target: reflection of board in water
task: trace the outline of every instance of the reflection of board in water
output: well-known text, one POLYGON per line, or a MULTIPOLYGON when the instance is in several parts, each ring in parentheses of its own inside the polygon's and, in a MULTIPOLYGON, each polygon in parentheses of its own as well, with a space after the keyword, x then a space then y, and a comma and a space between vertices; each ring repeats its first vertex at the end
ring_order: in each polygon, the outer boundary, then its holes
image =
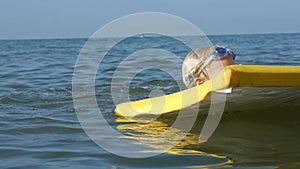
MULTIPOLYGON (((177 153, 184 153, 215 154, 219 156, 225 156, 229 159, 233 159, 234 165, 261 166, 269 166, 271 165, 295 167, 300 157, 300 138, 299 134, 300 124, 300 116, 299 112, 300 108, 300 88, 283 87, 281 88, 234 88, 232 94, 227 94, 225 110, 219 125, 212 137, 206 143, 199 143, 199 135, 206 119, 210 104, 210 96, 206 98, 202 104, 201 102, 199 113, 196 121, 190 132, 184 132, 178 128, 174 128, 166 135, 162 135, 163 132, 169 129, 177 117, 178 113, 162 115, 158 119, 148 123, 119 123, 118 129, 130 135, 132 138, 140 140, 147 140, 147 146, 151 146, 155 148, 159 151, 163 151, 164 145, 173 142, 181 142, 167 152, 173 153, 174 149, 177 153), (182 140, 175 140, 182 134, 187 136, 182 140)), ((186 116, 179 117, 188 121, 190 117, 187 113, 186 116)), ((119 121, 123 120, 120 116, 119 121)))

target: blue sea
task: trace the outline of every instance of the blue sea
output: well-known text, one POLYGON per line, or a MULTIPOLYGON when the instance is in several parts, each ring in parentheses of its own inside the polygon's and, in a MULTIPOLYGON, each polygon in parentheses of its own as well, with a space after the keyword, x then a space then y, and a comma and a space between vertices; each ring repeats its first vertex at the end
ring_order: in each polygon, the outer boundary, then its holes
MULTIPOLYGON (((224 113, 220 124, 210 139, 203 143, 198 142, 199 130, 202 126, 201 117, 190 132, 179 131, 175 129, 169 130, 175 139, 179 134, 186 134, 184 138, 168 150, 152 157, 142 158, 132 158, 120 156, 100 146, 85 132, 74 108, 72 82, 78 57, 88 39, 28 39, 24 40, 0 40, 0 156, 0 168, 70 168, 74 169, 107 168, 300 168, 300 121, 299 106, 287 107, 278 107, 262 111, 248 111, 244 110, 224 113)), ((114 109, 119 99, 136 100, 158 95, 174 93, 182 90, 181 73, 181 65, 176 64, 178 59, 183 59, 190 50, 186 46, 170 41, 169 37, 151 36, 136 36, 121 42, 117 48, 110 50, 101 61, 94 61, 99 65, 95 77, 95 98, 103 116, 111 128, 129 137, 134 142, 138 140, 152 140, 146 143, 138 142, 144 146, 150 146, 159 152, 162 145, 173 143, 171 138, 157 137, 157 134, 169 128, 177 117, 173 115, 162 116, 153 121, 144 123, 132 122, 115 115, 114 109), (150 48, 155 49, 164 49, 172 52, 178 58, 173 60, 163 55, 158 56, 144 49, 150 48), (129 84, 124 93, 117 92, 117 101, 113 101, 112 86, 125 85, 124 81, 129 84), (174 76, 167 71, 163 71, 155 67, 163 64, 163 68, 175 71, 174 76), (137 59, 146 65, 135 64, 137 59), (130 54, 134 57, 127 58, 130 54), (117 70, 120 74, 114 74, 117 70)), ((226 45, 233 49, 237 56, 236 64, 263 65, 295 65, 300 66, 300 34, 255 34, 251 35, 216 35, 208 37, 213 44, 226 45)), ((97 49, 89 49, 97 54, 106 51, 106 45, 113 38, 99 39, 99 45, 97 49)), ((114 136, 108 134, 103 136, 110 147, 119 147, 109 140, 114 136)), ((107 130, 101 123, 96 127, 100 130, 107 130)), ((196 37, 184 37, 188 41, 193 42, 196 37)), ((300 100, 293 100, 297 106, 300 100)), ((119 142, 127 138, 119 137, 119 142)))

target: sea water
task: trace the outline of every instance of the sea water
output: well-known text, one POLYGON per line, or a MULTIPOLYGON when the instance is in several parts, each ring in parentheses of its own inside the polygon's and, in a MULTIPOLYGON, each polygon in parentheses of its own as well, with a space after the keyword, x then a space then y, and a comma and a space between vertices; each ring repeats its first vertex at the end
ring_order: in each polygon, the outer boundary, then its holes
MULTIPOLYGON (((74 107, 72 95, 72 79, 77 59, 87 39, 38 39, 34 40, 0 40, 0 80, 0 168, 185 168, 196 167, 219 168, 227 167, 238 168, 258 167, 263 168, 300 168, 300 139, 299 132, 300 126, 298 113, 300 106, 296 106, 282 109, 279 107, 265 111, 237 112, 228 112, 223 115, 220 125, 210 139, 204 143, 198 143, 200 123, 196 123, 190 132, 184 133, 175 129, 170 134, 175 138, 182 133, 187 136, 168 151, 149 158, 130 158, 122 157, 105 150, 93 141, 85 131, 78 119, 74 107)), ((102 115, 111 127, 134 140, 153 140, 142 146, 151 146, 159 151, 161 147, 155 145, 162 142, 167 144, 175 141, 166 136, 154 137, 159 133, 169 128, 177 117, 176 115, 163 116, 156 120, 146 123, 129 122, 114 114, 115 104, 111 90, 113 85, 123 85, 123 81, 129 82, 128 90, 118 92, 118 99, 136 100, 158 95, 173 93, 182 90, 181 73, 181 65, 176 61, 168 58, 167 54, 158 56, 150 51, 138 53, 137 51, 149 48, 166 50, 170 51, 182 60, 191 49, 181 46, 167 37, 138 36, 124 40, 115 50, 108 51, 102 61, 96 61, 99 67, 95 77, 95 97, 102 115), (163 65, 175 74, 160 70, 150 65, 163 65), (128 65, 120 66, 124 60, 128 61, 128 65), (131 54, 135 55, 132 60, 126 58, 131 54), (119 75, 113 74, 118 70, 124 73, 119 75), (145 64, 135 64, 136 59, 145 64)), ((300 34, 261 34, 257 35, 228 35, 208 36, 213 44, 228 45, 237 55, 237 64, 264 65, 300 65, 300 34)), ((95 54, 106 51, 105 44, 113 39, 108 38, 99 40, 99 47, 95 50, 95 54)), ((196 37, 184 37, 188 41, 192 42, 196 37)), ((113 137, 107 135, 107 142, 113 137)), ((98 129, 106 129, 99 124, 98 129)), ((299 104, 300 100, 292 100, 299 104)))

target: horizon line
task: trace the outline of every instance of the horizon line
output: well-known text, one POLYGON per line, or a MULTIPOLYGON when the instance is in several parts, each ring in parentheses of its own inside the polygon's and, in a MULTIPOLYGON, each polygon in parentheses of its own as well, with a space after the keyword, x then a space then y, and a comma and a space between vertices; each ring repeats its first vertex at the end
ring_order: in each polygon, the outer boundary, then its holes
MULTIPOLYGON (((75 36, 73 37, 42 37, 26 38, 27 37, 19 38, 0 38, 1 41, 10 40, 63 40, 80 39, 88 39, 91 37, 79 37, 81 36, 75 37, 75 36)), ((300 32, 269 32, 267 33, 240 33, 232 34, 234 33, 216 34, 208 34, 205 36, 232 36, 249 35, 260 35, 267 34, 265 35, 272 34, 300 34, 300 32)), ((200 36, 198 35, 173 35, 176 36, 200 36)), ((103 37, 106 38, 123 38, 121 37, 103 37)))

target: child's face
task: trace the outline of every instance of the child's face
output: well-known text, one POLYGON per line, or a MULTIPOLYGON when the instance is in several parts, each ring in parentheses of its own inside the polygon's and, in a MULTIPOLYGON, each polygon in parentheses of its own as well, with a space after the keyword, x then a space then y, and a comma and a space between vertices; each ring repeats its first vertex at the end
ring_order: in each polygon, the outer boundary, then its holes
POLYGON ((194 83, 194 85, 199 85, 211 79, 216 76, 219 72, 223 70, 223 68, 229 65, 233 65, 234 63, 234 59, 233 61, 232 57, 227 57, 220 60, 213 60, 202 72, 199 77, 195 78, 194 83))

